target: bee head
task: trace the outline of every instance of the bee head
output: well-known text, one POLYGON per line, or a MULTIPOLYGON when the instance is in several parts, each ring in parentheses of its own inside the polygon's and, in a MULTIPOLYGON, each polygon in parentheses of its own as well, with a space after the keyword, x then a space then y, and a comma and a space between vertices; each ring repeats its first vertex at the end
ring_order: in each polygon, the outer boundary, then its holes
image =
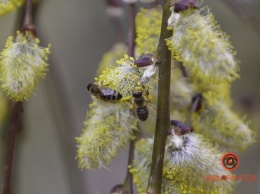
POLYGON ((142 92, 140 91, 136 91, 138 92, 133 92, 132 95, 133 97, 137 98, 142 96, 142 92))

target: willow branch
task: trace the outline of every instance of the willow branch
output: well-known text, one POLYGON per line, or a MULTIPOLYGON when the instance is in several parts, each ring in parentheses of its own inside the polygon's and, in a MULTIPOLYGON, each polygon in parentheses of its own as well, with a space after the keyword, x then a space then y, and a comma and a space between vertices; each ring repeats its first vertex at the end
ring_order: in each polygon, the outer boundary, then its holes
MULTIPOLYGON (((129 6, 129 25, 128 44, 128 55, 132 57, 134 57, 135 39, 135 24, 136 8, 136 4, 134 3, 130 3, 129 6)), ((132 194, 133 192, 133 180, 132 176, 127 167, 127 173, 123 186, 124 192, 126 192, 128 194, 132 194)), ((128 162, 128 166, 132 165, 133 164, 135 148, 135 140, 131 140, 130 142, 129 149, 128 162)))
POLYGON ((12 102, 11 116, 10 120, 10 124, 8 133, 7 146, 6 155, 6 159, 4 167, 4 172, 3 179, 1 187, 1 194, 9 194, 10 188, 11 177, 12 171, 12 167, 14 152, 15 145, 16 139, 17 131, 19 120, 20 115, 22 108, 22 102, 12 102))
POLYGON ((129 6, 129 26, 128 43, 128 55, 134 57, 135 38, 135 19, 136 11, 136 7, 135 3, 130 3, 129 6))
POLYGON ((170 105, 169 100, 170 91, 171 69, 171 53, 168 49, 165 39, 171 37, 172 31, 167 30, 167 21, 170 15, 169 2, 166 0, 164 0, 163 9, 163 14, 161 30, 160 38, 159 43, 157 49, 157 54, 156 58, 160 59, 159 70, 158 93, 158 102, 156 124, 153 151, 151 168, 147 192, 150 194, 160 194, 161 192, 162 173, 165 148, 167 135, 170 128, 170 118, 169 109, 170 105))

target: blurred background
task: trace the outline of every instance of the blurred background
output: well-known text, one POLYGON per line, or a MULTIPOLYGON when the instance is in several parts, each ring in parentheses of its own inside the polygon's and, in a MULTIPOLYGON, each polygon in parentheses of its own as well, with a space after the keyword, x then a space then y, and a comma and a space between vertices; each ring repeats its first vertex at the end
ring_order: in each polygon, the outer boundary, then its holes
MULTIPOLYGON (((81 134, 86 114, 91 98, 85 87, 94 78, 100 60, 104 52, 111 48, 118 39, 106 11, 106 2, 89 0, 43 0, 38 8, 36 21, 41 45, 46 47, 48 43, 52 43, 50 62, 50 69, 45 80, 41 81, 34 95, 25 103, 22 118, 22 122, 16 142, 16 152, 13 166, 13 194, 70 194, 107 194, 113 186, 123 182, 125 177, 127 161, 127 148, 121 152, 109 167, 110 170, 103 169, 94 171, 81 170, 77 167, 76 154, 77 148, 75 138, 81 134)), ((204 0, 203 4, 210 6, 223 31, 230 35, 233 44, 237 51, 237 58, 241 61, 240 66, 241 78, 235 81, 232 88, 232 96, 234 100, 234 109, 242 116, 247 115, 251 128, 259 134, 260 115, 260 20, 250 19, 247 14, 239 13, 227 3, 232 1, 216 1, 204 0)), ((240 158, 240 166, 234 173, 239 174, 257 174, 256 182, 242 182, 236 186, 235 194, 241 194, 250 193, 255 194, 260 193, 260 153, 259 155, 260 145, 259 141, 246 151, 238 154, 240 158)), ((19 11, 0 17, 0 48, 4 47, 7 37, 13 34, 19 27, 16 23, 19 11)), ((6 127, 2 126, 0 133, 0 182, 2 174, 6 136, 6 127)), ((243 3, 253 12, 260 17, 260 0, 236 0, 243 3)), ((121 20, 125 34, 127 34, 127 8, 121 20)))

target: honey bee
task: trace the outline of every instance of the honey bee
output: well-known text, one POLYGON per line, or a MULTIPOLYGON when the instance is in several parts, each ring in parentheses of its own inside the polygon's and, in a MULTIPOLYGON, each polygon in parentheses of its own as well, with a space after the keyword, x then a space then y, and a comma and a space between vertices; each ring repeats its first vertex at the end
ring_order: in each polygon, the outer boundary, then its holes
POLYGON ((145 101, 146 101, 143 96, 143 93, 141 91, 137 91, 132 93, 133 99, 133 105, 135 113, 135 114, 138 118, 139 120, 143 121, 147 120, 147 119, 149 115, 149 111, 146 105, 145 101))
POLYGON ((87 86, 87 90, 94 96, 103 100, 108 101, 116 101, 121 99, 122 97, 122 95, 118 92, 110 88, 103 86, 97 85, 92 82, 90 82, 87 86))

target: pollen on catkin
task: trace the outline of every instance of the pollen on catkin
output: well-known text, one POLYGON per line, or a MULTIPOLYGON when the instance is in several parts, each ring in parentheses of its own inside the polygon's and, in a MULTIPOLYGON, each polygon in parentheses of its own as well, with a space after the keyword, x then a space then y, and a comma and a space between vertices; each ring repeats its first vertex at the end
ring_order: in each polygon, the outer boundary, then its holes
POLYGON ((162 12, 161 8, 154 8, 149 10, 145 9, 141 9, 141 10, 136 16, 136 38, 137 52, 140 56, 144 54, 150 53, 154 53, 156 51, 159 40, 160 33, 161 27, 162 16, 162 12))
MULTIPOLYGON (((217 176, 228 175, 232 175, 228 171, 224 170, 221 164, 221 153, 201 136, 193 133, 179 137, 183 142, 181 146, 176 147, 174 137, 169 135, 169 140, 166 147, 165 153, 162 182, 162 194, 181 194, 185 193, 204 194, 231 194, 234 187, 234 182, 229 180, 225 181, 220 180, 216 181, 204 180, 209 175, 217 176)), ((153 139, 144 139, 137 142, 136 159, 130 171, 133 175, 133 179, 137 186, 139 193, 143 193, 146 191, 150 168, 151 164, 151 160, 153 143, 153 139)))
POLYGON ((189 9, 186 11, 180 13, 180 17, 171 24, 173 28, 173 36, 167 40, 167 44, 172 51, 176 59, 182 62, 185 67, 189 70, 190 74, 194 74, 198 77, 203 78, 216 83, 225 81, 229 82, 239 77, 237 61, 235 58, 235 52, 228 39, 229 39, 225 33, 221 31, 219 26, 215 20, 213 15, 208 8, 203 8, 199 10, 193 10, 189 9))
POLYGON ((134 130, 137 130, 137 120, 130 109, 132 94, 135 90, 145 92, 144 87, 140 84, 141 74, 136 65, 133 64, 133 58, 126 55, 115 63, 117 64, 112 64, 98 76, 95 80, 95 84, 107 87, 116 91, 122 95, 121 99, 115 102, 108 101, 99 99, 93 96, 93 102, 90 106, 90 110, 87 114, 87 117, 85 123, 85 128, 82 135, 76 139, 78 143, 78 152, 77 157, 79 161, 79 165, 81 168, 94 169, 98 169, 102 167, 106 167, 114 156, 134 137, 134 130))
POLYGON ((17 8, 17 7, 22 5, 23 4, 25 0, 0 0, 0 15, 5 15, 11 12, 17 8))
POLYGON ((9 98, 15 101, 24 101, 28 99, 35 89, 36 86, 40 79, 40 78, 45 77, 48 65, 46 62, 48 60, 48 56, 50 52, 50 45, 46 48, 40 47, 39 44, 40 43, 39 39, 34 37, 30 32, 22 33, 17 31, 17 36, 14 41, 14 37, 8 37, 5 47, 0 56, 0 68, 1 70, 0 75, 1 87, 6 93, 9 98))
POLYGON ((192 118, 192 124, 194 128, 197 132, 202 134, 209 139, 218 144, 227 148, 242 151, 244 150, 254 143, 255 139, 255 134, 248 126, 244 120, 234 113, 231 109, 229 105, 222 101, 216 101, 209 103, 208 96, 204 94, 205 102, 204 109, 198 113, 193 113, 192 118))
POLYGON ((110 163, 112 158, 116 156, 120 150, 126 146, 126 145, 134 136, 133 130, 136 130, 137 120, 130 114, 129 109, 129 103, 112 103, 96 99, 95 98, 90 106, 90 110, 87 114, 86 122, 84 122, 85 128, 81 136, 76 138, 78 145, 77 157, 80 168, 94 169, 98 169, 102 167, 105 167, 110 163))
POLYGON ((137 66, 133 64, 133 58, 128 56, 129 55, 124 55, 124 57, 120 59, 114 64, 110 65, 107 69, 103 71, 101 75, 100 75, 95 79, 95 83, 99 85, 105 86, 117 91, 117 92, 121 93, 123 97, 120 101, 130 101, 132 98, 132 93, 137 90, 140 91, 145 92, 143 87, 141 85, 141 73, 137 67, 137 66))
POLYGON ((228 194, 233 192, 234 186, 234 182, 230 180, 223 181, 219 180, 214 182, 205 180, 208 175, 222 176, 223 175, 231 175, 231 173, 227 171, 222 167, 221 163, 221 159, 222 155, 216 147, 215 147, 200 135, 193 133, 181 136, 179 136, 183 142, 181 146, 177 147, 174 136, 177 135, 170 135, 165 154, 165 163, 164 175, 167 179, 167 183, 164 187, 166 193, 183 193, 206 194, 228 194), (176 187, 175 189, 170 185, 174 185, 176 187))

